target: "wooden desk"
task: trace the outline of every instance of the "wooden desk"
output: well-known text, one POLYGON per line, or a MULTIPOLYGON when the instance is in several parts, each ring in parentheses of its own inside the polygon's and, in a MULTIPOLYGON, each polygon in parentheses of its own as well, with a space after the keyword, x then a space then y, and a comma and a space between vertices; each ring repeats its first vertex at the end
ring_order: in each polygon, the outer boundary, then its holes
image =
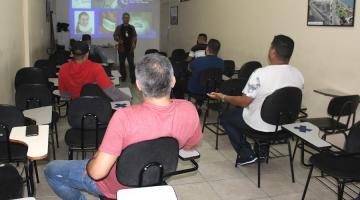
POLYGON ((29 118, 35 120, 37 125, 43 125, 50 124, 52 121, 52 106, 43 106, 45 107, 41 107, 32 109, 24 110, 23 112, 24 116, 29 118))
POLYGON ((120 78, 121 76, 121 75, 118 70, 111 70, 111 73, 113 77, 115 77, 120 78))
POLYGON ((48 145, 49 129, 49 125, 39 125, 39 135, 37 136, 31 136, 27 137, 26 134, 26 126, 12 128, 9 138, 11 142, 20 143, 25 145, 28 146, 27 157, 31 160, 40 160, 46 158, 48 153, 48 145))
POLYGON ((117 199, 126 200, 145 200, 143 199, 152 200, 177 200, 177 198, 174 190, 171 186, 167 185, 163 186, 159 186, 147 187, 138 188, 124 189, 118 191, 117 194, 117 199))
MULTIPOLYGON (((331 148, 332 145, 319 137, 319 133, 320 131, 318 127, 308 122, 302 122, 298 123, 295 123, 281 126, 285 129, 296 136, 301 140, 301 161, 304 166, 311 166, 308 164, 306 164, 304 158, 305 144, 309 145, 316 150, 320 151, 325 150, 331 148)), ((295 155, 295 150, 294 153, 295 155)))
POLYGON ((36 136, 31 136, 27 137, 26 134, 26 128, 25 126, 19 127, 13 127, 10 133, 10 134, 9 138, 11 142, 24 144, 28 147, 27 156, 29 160, 29 180, 30 184, 28 187, 28 195, 32 197, 35 193, 35 188, 33 174, 33 169, 35 162, 34 161, 43 159, 47 157, 48 153, 48 145, 49 129, 49 125, 40 125, 39 128, 39 134, 36 136))
POLYGON ((130 102, 131 101, 116 101, 114 102, 110 102, 111 104, 112 109, 114 110, 118 110, 123 108, 128 107, 131 105, 130 102))
POLYGON ((335 89, 327 88, 323 88, 325 89, 315 89, 314 91, 315 93, 322 94, 322 95, 332 97, 345 96, 349 95, 349 94, 339 91, 335 89))

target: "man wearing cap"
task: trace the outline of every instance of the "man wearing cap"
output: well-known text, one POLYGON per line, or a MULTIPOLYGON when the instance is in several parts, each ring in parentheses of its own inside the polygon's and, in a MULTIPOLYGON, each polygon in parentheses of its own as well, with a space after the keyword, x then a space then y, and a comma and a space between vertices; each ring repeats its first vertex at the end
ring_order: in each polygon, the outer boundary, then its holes
POLYGON ((113 84, 107 75, 105 71, 101 65, 88 60, 89 50, 89 46, 87 42, 79 41, 74 41, 71 48, 72 53, 74 59, 62 65, 59 74, 59 87, 60 93, 62 98, 67 99, 72 99, 80 97, 80 93, 83 86, 90 83, 96 83, 105 93, 108 96, 114 101, 126 99, 126 95, 122 94, 113 84))
POLYGON ((127 59, 129 66, 130 78, 132 83, 135 83, 135 74, 134 55, 134 51, 136 47, 137 39, 137 34, 134 26, 133 26, 129 24, 130 18, 130 14, 128 13, 124 13, 122 17, 123 22, 124 23, 118 26, 117 26, 115 31, 113 35, 114 39, 114 40, 118 42, 118 52, 119 56, 120 68, 121 80, 125 82, 127 76, 126 72, 125 63, 125 59, 127 59))

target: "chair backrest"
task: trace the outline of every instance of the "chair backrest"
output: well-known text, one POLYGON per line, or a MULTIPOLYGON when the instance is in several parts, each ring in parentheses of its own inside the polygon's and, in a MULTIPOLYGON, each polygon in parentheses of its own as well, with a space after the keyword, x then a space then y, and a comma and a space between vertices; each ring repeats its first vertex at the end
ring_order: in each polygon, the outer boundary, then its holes
POLYGON ((347 116, 355 113, 356 111, 360 100, 358 95, 351 95, 349 96, 340 96, 332 98, 329 103, 327 111, 330 116, 347 116))
POLYGON ((48 106, 52 105, 52 95, 47 85, 41 84, 23 84, 25 85, 20 85, 16 91, 15 96, 15 102, 18 109, 23 110, 40 107, 44 106, 48 106))
POLYGON ((145 51, 145 55, 149 54, 158 53, 159 53, 159 50, 155 49, 148 49, 145 51))
POLYGON ((169 55, 165 52, 162 51, 158 52, 160 55, 167 57, 169 55))
POLYGON ((174 76, 175 76, 177 80, 181 78, 186 78, 187 76, 187 69, 188 63, 185 61, 173 61, 171 62, 173 67, 174 72, 174 76))
POLYGON ((9 164, 0 164, 0 199, 15 199, 22 198, 23 196, 23 182, 22 178, 15 167, 9 164))
POLYGON ((171 58, 172 61, 182 61, 186 60, 187 56, 185 50, 183 49, 176 49, 172 51, 171 58))
POLYGON ((99 64, 103 63, 103 61, 100 55, 99 54, 93 53, 94 54, 89 54, 89 55, 88 59, 93 62, 97 63, 101 63, 99 64))
POLYGON ((219 68, 209 68, 200 72, 199 85, 205 88, 206 92, 205 90, 206 93, 215 91, 217 89, 220 87, 222 80, 223 69, 219 68))
POLYGON ((345 148, 346 152, 351 153, 360 153, 360 121, 356 123, 355 123, 351 128, 347 137, 346 138, 345 148))
POLYGON ((101 88, 96 84, 92 84, 87 84, 82 87, 80 94, 80 96, 95 96, 100 97, 104 99, 109 102, 113 101, 112 100, 111 98, 107 96, 101 88))
POLYGON ((68 52, 64 50, 57 50, 55 53, 49 56, 49 60, 54 63, 56 64, 54 65, 61 65, 68 62, 69 56, 69 52, 68 52))
POLYGON ((6 126, 7 127, 5 128, 9 130, 5 130, 2 128, 0 128, 0 140, 1 142, 5 142, 7 140, 6 138, 6 134, 10 134, 11 129, 14 127, 19 126, 23 126, 25 125, 25 121, 23 113, 17 108, 15 106, 9 105, 0 105, 0 125, 6 126), (7 133, 5 133, 5 131, 10 131, 7 133))
POLYGON ((224 60, 224 75, 230 78, 234 75, 235 71, 235 62, 232 60, 224 60))
POLYGON ((21 69, 17 71, 15 78, 15 89, 17 89, 20 85, 29 84, 43 84, 48 85, 48 78, 42 69, 34 67, 24 67, 26 68, 21 68, 21 69))
POLYGON ((256 61, 249 61, 251 62, 246 62, 248 63, 243 64, 238 72, 238 78, 243 78, 247 80, 248 80, 253 72, 257 69, 262 67, 262 64, 260 62, 256 61))
POLYGON ((54 78, 56 77, 56 73, 57 71, 55 63, 54 63, 49 60, 43 59, 39 59, 34 63, 34 67, 36 67, 42 69, 47 77, 48 78, 54 78))
POLYGON ((233 96, 241 96, 242 94, 242 92, 247 82, 245 79, 229 79, 231 80, 224 81, 221 85, 219 89, 223 94, 233 96))
POLYGON ((88 115, 96 116, 98 122, 101 126, 105 126, 109 123, 112 113, 111 106, 109 102, 100 97, 93 97, 86 96, 80 97, 72 100, 69 106, 68 115, 68 122, 71 127, 81 129, 82 125, 83 117, 84 119, 84 129, 89 130, 95 130, 97 126, 94 117, 85 117, 88 115))
POLYGON ((274 91, 271 95, 267 96, 263 103, 261 110, 261 116, 264 122, 277 126, 276 131, 277 131, 278 126, 295 122, 301 109, 302 96, 302 92, 299 88, 293 87, 285 87, 274 91))
POLYGON ((116 175, 119 182, 123 185, 130 187, 140 187, 158 185, 162 184, 166 175, 176 171, 178 160, 179 150, 179 146, 178 142, 175 138, 167 137, 160 138, 141 142, 130 145, 123 150, 117 161, 116 166, 116 175))

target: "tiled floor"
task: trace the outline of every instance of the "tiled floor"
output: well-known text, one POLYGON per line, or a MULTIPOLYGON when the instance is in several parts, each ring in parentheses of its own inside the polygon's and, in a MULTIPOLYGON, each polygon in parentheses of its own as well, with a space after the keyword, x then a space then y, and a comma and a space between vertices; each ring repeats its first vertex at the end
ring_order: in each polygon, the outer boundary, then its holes
MULTIPOLYGON (((289 162, 288 157, 275 159, 271 159, 269 164, 263 164, 262 170, 261 189, 257 188, 257 169, 256 165, 234 168, 235 153, 231 146, 227 137, 225 136, 220 137, 219 146, 219 150, 214 150, 215 142, 215 136, 207 131, 204 134, 204 139, 198 149, 202 155, 199 161, 199 171, 171 178, 168 183, 173 186, 179 199, 182 200, 246 200, 250 199, 269 200, 282 200, 301 199, 301 195, 303 190, 308 171, 303 165, 302 167, 297 156, 294 163, 296 183, 292 183, 290 173, 289 162)), ((336 195, 313 178, 310 184, 310 188, 307 194, 307 199, 319 200, 324 199, 328 200, 332 199, 336 199, 336 195)), ((50 199, 58 199, 47 184, 43 174, 43 170, 47 162, 46 160, 39 163, 40 183, 36 185, 37 189, 36 198, 41 200, 50 199)), ((62 118, 59 123, 60 147, 56 153, 58 159, 67 159, 67 148, 63 140, 65 132, 68 127, 66 119, 62 118)), ((131 87, 134 98, 134 103, 141 103, 141 95, 132 85, 131 87)), ((179 161, 179 168, 186 167, 189 163, 179 161)), ((286 146, 278 146, 277 149, 283 152, 287 150, 286 146)), ((87 199, 98 199, 89 194, 87 199)))

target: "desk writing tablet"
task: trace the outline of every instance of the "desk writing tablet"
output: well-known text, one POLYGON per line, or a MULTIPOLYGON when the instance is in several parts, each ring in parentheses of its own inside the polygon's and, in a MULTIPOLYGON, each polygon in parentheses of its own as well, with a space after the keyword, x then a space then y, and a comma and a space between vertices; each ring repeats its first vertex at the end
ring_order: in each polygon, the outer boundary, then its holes
POLYGON ((29 118, 35 121, 37 125, 41 125, 50 124, 52 121, 52 106, 43 106, 45 107, 41 107, 32 109, 24 110, 23 112, 24 116, 29 118))

